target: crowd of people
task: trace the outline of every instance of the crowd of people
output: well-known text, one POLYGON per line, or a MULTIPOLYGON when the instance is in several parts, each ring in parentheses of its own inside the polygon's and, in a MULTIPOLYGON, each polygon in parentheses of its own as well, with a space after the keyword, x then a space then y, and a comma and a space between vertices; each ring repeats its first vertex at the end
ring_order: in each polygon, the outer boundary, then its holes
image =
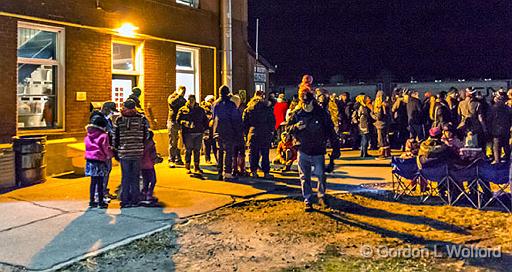
MULTIPOLYGON (((455 159, 468 160, 485 155, 485 146, 492 145, 492 163, 502 163, 510 160, 510 129, 512 125, 512 91, 506 92, 501 90, 485 95, 475 89, 458 90, 454 88, 435 94, 426 91, 421 98, 417 90, 395 89, 390 96, 381 90, 377 91, 373 100, 366 94, 362 93, 351 99, 349 92, 331 93, 321 88, 313 88, 313 77, 305 74, 293 98, 286 100, 285 94, 265 93, 257 90, 249 101, 239 94, 233 94, 227 86, 221 86, 218 99, 210 95, 200 102, 194 94, 185 97, 186 89, 183 85, 168 97, 169 167, 183 166, 190 175, 203 175, 200 158, 203 153, 207 165, 217 164, 218 180, 232 181, 244 176, 259 177, 258 170, 267 179, 272 179, 271 166, 283 171, 290 171, 294 162, 298 161, 298 169, 306 210, 312 210, 313 196, 311 185, 311 175, 318 177, 317 199, 319 204, 328 205, 325 198, 326 174, 334 169, 334 160, 339 159, 341 147, 358 149, 362 158, 371 157, 368 150, 378 150, 378 158, 390 158, 392 148, 402 150, 404 158, 418 157, 419 162, 425 164, 437 159, 451 161, 455 159), (328 147, 332 149, 327 166, 325 160, 328 147), (274 158, 270 160, 270 149, 277 147, 274 158), (249 166, 246 170, 246 152, 249 158, 249 166)), ((108 177, 112 167, 112 157, 120 162, 122 171, 121 194, 121 208, 143 204, 156 206, 157 200, 153 195, 156 178, 154 165, 163 159, 157 154, 149 121, 141 107, 139 99, 142 90, 134 87, 133 94, 125 102, 119 116, 113 117, 117 110, 114 102, 106 102, 100 110, 92 112, 85 139, 86 151, 86 175, 91 177, 90 205, 105 208, 109 200, 108 177)))

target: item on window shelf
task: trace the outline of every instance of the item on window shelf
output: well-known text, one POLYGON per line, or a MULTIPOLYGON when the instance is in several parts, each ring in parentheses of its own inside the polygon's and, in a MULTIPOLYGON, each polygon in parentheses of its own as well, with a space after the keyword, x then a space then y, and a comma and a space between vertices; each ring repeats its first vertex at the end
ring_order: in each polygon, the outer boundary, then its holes
POLYGON ((31 112, 31 108, 28 102, 21 102, 18 107, 18 112, 21 114, 29 114, 31 112))
POLYGON ((53 81, 53 72, 50 68, 48 71, 47 69, 46 80, 46 81, 51 82, 53 81))
POLYGON ((25 89, 25 85, 23 84, 18 84, 17 87, 17 94, 24 94, 25 89))
POLYGON ((29 90, 28 94, 35 95, 39 95, 43 94, 43 85, 39 82, 33 81, 30 85, 28 90, 29 90))
POLYGON ((42 69, 40 68, 38 68, 32 72, 31 75, 31 79, 34 81, 42 81, 44 77, 43 77, 42 73, 42 69))

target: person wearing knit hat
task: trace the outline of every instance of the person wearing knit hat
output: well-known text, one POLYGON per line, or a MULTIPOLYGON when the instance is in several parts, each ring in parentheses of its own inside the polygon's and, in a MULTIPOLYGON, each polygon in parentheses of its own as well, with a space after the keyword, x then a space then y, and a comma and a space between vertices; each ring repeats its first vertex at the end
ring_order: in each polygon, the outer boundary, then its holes
POLYGON ((178 165, 184 165, 181 156, 181 152, 179 148, 179 134, 180 126, 176 120, 179 110, 185 105, 187 101, 184 97, 186 92, 186 86, 179 86, 177 90, 168 97, 168 112, 167 125, 169 137, 169 155, 168 164, 170 168, 174 168, 178 165))

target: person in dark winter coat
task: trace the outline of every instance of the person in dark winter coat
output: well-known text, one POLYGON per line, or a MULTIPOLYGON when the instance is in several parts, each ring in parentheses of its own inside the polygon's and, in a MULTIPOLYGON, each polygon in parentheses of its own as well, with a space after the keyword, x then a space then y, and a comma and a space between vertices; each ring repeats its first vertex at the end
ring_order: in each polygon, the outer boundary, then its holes
POLYGON ((128 100, 124 102, 124 108, 121 113, 121 115, 116 121, 116 125, 114 129, 114 137, 113 139, 114 147, 121 165, 122 177, 121 185, 122 189, 121 198, 121 208, 127 208, 137 206, 139 201, 140 193, 139 185, 140 165, 140 160, 142 159, 144 150, 144 142, 147 136, 149 127, 147 119, 136 110, 136 103, 132 100, 128 100))
POLYGON ((408 121, 408 129, 410 133, 410 138, 416 138, 420 141, 424 139, 423 117, 422 112, 422 107, 421 102, 419 99, 419 94, 417 90, 412 90, 405 98, 408 121))
POLYGON ((448 104, 446 101, 446 92, 440 92, 437 96, 434 108, 433 118, 434 116, 432 127, 435 127, 442 128, 450 123, 452 123, 452 118, 450 109, 448 104))
POLYGON ((180 125, 178 124, 176 120, 178 112, 185 104, 187 102, 184 97, 186 90, 185 86, 180 86, 176 91, 168 97, 168 102, 169 110, 167 124, 168 129, 169 133, 169 167, 173 168, 177 165, 183 165, 179 148, 178 147, 180 125))
POLYGON ((489 126, 492 139, 493 149, 493 155, 494 159, 492 163, 496 164, 501 162, 501 158, 502 148, 504 152, 503 162, 510 160, 510 154, 511 150, 509 142, 510 136, 510 129, 512 125, 512 113, 511 108, 507 107, 505 103, 507 99, 506 95, 497 95, 494 99, 495 104, 491 107, 490 114, 488 119, 490 123, 489 126))
POLYGON ((242 120, 241 115, 234 102, 231 101, 230 96, 230 88, 224 85, 220 87, 219 92, 221 96, 214 104, 212 108, 213 114, 213 128, 214 138, 216 139, 218 151, 217 155, 218 163, 218 174, 220 180, 233 180, 232 170, 234 146, 237 139, 237 131, 242 128, 242 120))
POLYGON ((195 95, 190 95, 185 105, 178 111, 177 118, 177 123, 181 126, 182 132, 182 138, 186 149, 185 160, 185 167, 188 173, 191 174, 191 158, 193 152, 194 158, 194 171, 199 174, 203 172, 200 168, 200 153, 202 145, 203 135, 206 130, 208 130, 208 119, 204 110, 196 101, 195 95))
POLYGON ((288 123, 288 128, 289 134, 295 138, 299 143, 298 152, 298 162, 301 184, 305 205, 305 211, 309 212, 313 210, 312 201, 313 194, 311 184, 311 175, 313 174, 318 177, 318 194, 319 204, 324 206, 329 204, 325 200, 326 186, 325 161, 326 147, 328 140, 333 148, 331 156, 331 160, 339 158, 340 154, 339 141, 329 114, 316 103, 313 93, 309 92, 302 92, 299 97, 301 108, 294 112, 288 123))
POLYGON ((256 92, 255 96, 250 100, 243 114, 243 126, 247 136, 247 140, 249 147, 250 167, 251 175, 256 178, 258 177, 257 171, 259 167, 260 156, 261 158, 261 169, 264 173, 264 178, 271 179, 270 170, 270 163, 269 152, 273 138, 275 119, 271 105, 266 99, 265 101, 263 92, 256 92))

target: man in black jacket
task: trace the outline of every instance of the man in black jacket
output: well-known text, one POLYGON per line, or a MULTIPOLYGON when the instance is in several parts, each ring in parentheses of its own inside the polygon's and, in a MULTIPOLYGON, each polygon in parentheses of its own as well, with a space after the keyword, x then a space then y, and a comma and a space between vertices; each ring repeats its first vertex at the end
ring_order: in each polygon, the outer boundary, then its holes
POLYGON ((177 122, 176 119, 179 109, 183 107, 187 101, 186 101, 184 97, 186 90, 186 86, 180 86, 177 91, 172 94, 168 97, 168 102, 169 110, 167 124, 168 129, 169 133, 169 167, 173 168, 177 165, 183 165, 179 148, 178 149, 179 132, 180 126, 177 122))
POLYGON ((186 149, 185 158, 185 167, 189 175, 191 172, 191 158, 193 152, 194 158, 194 172, 198 174, 202 173, 200 166, 200 153, 202 145, 203 134, 208 128, 208 119, 204 110, 196 101, 195 95, 189 95, 188 100, 184 106, 178 111, 177 118, 177 123, 181 126, 182 132, 182 138, 186 149))
POLYGON ((406 97, 406 107, 408 119, 408 127, 410 134, 410 138, 417 139, 421 142, 424 138, 424 133, 422 113, 422 107, 421 102, 419 99, 419 94, 417 90, 412 90, 406 97))
POLYGON ((272 107, 269 101, 264 100, 263 93, 262 91, 257 91, 255 95, 248 104, 243 114, 243 122, 244 130, 246 133, 250 151, 250 165, 251 175, 256 178, 258 177, 257 171, 260 158, 261 156, 261 168, 264 173, 264 179, 270 179, 274 178, 270 174, 270 165, 269 152, 273 138, 275 119, 272 107))
POLYGON ((331 155, 331 159, 337 159, 340 155, 339 141, 329 114, 317 104, 312 93, 305 92, 299 97, 302 107, 294 112, 288 123, 288 128, 289 132, 300 144, 298 150, 298 162, 302 191, 306 207, 304 209, 308 212, 312 211, 312 198, 313 194, 311 184, 311 175, 313 174, 319 178, 318 187, 317 186, 319 204, 323 206, 327 205, 325 198, 326 186, 325 163, 326 145, 329 140, 334 151, 331 155))

